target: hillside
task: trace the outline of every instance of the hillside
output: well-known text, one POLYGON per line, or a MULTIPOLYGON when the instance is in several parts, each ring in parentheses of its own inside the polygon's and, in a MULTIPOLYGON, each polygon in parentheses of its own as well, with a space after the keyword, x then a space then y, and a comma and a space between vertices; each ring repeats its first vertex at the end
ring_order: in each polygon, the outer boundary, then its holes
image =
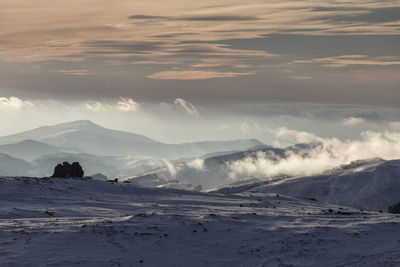
POLYGON ((69 149, 58 147, 44 143, 32 140, 24 140, 17 143, 8 144, 0 145, 0 152, 16 158, 22 159, 28 161, 34 160, 35 159, 46 155, 67 152, 72 152, 77 153, 80 151, 76 149, 69 149))
POLYGON ((313 201, 269 194, 244 194, 232 195, 210 194, 168 189, 146 189, 127 184, 114 184, 100 181, 69 179, 21 179, 0 178, 0 266, 158 266, 162 265, 171 266, 311 266, 398 266, 400 262, 398 251, 399 239, 394 233, 399 229, 400 217, 391 214, 367 212, 336 206, 326 205, 313 201))
POLYGON ((27 162, 23 160, 11 157, 11 156, 4 154, 0 154, 0 176, 27 176, 31 175, 30 171, 31 169, 31 165, 27 162))
POLYGON ((256 193, 278 193, 303 198, 315 198, 318 202, 349 206, 359 208, 373 210, 385 210, 391 205, 400 201, 400 160, 395 160, 385 161, 381 159, 373 159, 354 162, 348 165, 344 165, 321 175, 284 179, 276 181, 262 181, 252 182, 245 184, 229 186, 219 189, 218 192, 225 193, 242 193, 247 192, 256 193))

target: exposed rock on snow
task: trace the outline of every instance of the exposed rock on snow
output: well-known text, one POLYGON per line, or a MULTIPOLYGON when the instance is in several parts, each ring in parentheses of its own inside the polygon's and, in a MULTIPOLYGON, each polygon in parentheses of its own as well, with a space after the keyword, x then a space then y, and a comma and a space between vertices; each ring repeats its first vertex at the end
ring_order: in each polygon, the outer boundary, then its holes
POLYGON ((84 171, 83 171, 81 166, 80 166, 79 162, 74 162, 71 164, 67 162, 63 162, 62 164, 58 164, 54 169, 54 174, 50 177, 57 178, 82 178, 84 174, 84 171))

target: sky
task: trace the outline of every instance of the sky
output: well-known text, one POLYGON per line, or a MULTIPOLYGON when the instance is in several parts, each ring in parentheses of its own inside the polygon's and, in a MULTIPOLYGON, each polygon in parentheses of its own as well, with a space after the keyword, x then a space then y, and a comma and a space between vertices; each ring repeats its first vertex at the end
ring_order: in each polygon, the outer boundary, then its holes
POLYGON ((141 133, 165 142, 175 142, 210 139, 258 138, 267 143, 272 143, 277 129, 284 127, 301 131, 309 131, 324 137, 352 138, 367 130, 388 129, 397 123, 400 106, 400 1, 393 0, 379 1, 325 1, 221 0, 217 1, 97 0, 36 0, 1 0, 0 6, 0 122, 3 126, 0 135, 4 135, 46 124, 78 119, 90 119, 107 126, 141 133))

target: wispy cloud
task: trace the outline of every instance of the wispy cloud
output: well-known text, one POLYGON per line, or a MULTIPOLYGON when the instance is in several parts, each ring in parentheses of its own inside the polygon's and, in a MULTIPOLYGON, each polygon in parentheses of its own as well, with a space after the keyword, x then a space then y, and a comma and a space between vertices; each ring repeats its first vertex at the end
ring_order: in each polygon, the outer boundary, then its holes
POLYGON ((181 98, 177 98, 174 102, 174 104, 183 110, 188 114, 194 116, 198 116, 199 114, 199 113, 196 107, 190 102, 181 98))
POLYGON ((49 72, 58 73, 69 75, 75 76, 79 76, 94 75, 95 73, 88 70, 82 69, 76 69, 74 70, 49 70, 49 72))
POLYGON ((140 104, 134 101, 133 99, 129 98, 125 98, 121 97, 120 100, 113 103, 96 101, 91 101, 85 104, 85 106, 88 110, 97 111, 114 111, 131 112, 135 112, 139 110, 140 108, 140 104))
POLYGON ((0 109, 11 110, 19 110, 27 107, 31 107, 35 105, 32 102, 20 99, 21 98, 13 97, 0 97, 0 109))
POLYGON ((366 55, 341 55, 341 56, 321 58, 317 58, 306 60, 297 60, 293 62, 298 63, 308 63, 319 64, 328 67, 337 68, 341 67, 345 67, 353 65, 378 66, 387 66, 400 65, 400 57, 369 57, 366 55))
POLYGON ((292 75, 287 77, 291 78, 289 79, 302 80, 309 80, 313 78, 311 76, 301 75, 292 75))
POLYGON ((206 21, 219 22, 242 21, 248 21, 257 20, 257 17, 251 16, 230 15, 226 15, 222 14, 221 15, 215 14, 211 14, 209 15, 203 15, 181 16, 163 16, 141 15, 133 15, 129 16, 130 19, 137 20, 161 20, 184 21, 197 21, 201 22, 206 21))
POLYGON ((148 78, 152 79, 171 80, 200 80, 205 79, 222 78, 226 78, 243 76, 254 75, 256 72, 227 72, 213 71, 191 70, 183 70, 181 71, 164 71, 155 73, 148 76, 148 78))

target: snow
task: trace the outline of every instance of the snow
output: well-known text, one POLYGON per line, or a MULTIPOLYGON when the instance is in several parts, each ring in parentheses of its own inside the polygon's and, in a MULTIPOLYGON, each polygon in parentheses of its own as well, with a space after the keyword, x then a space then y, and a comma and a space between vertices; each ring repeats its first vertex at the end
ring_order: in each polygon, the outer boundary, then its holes
POLYGON ((274 180, 258 181, 239 184, 235 184, 221 188, 216 192, 225 193, 241 193, 245 192, 252 193, 256 192, 261 193, 278 193, 303 198, 310 197, 314 198, 323 203, 349 206, 366 210, 387 210, 388 207, 400 201, 399 190, 400 192, 400 160, 392 160, 386 161, 379 159, 373 159, 365 161, 357 161, 350 164, 339 167, 320 175, 308 176, 303 177, 285 178, 274 180))
POLYGON ((397 234, 400 226, 400 218, 393 214, 361 211, 356 209, 322 204, 313 200, 288 197, 271 193, 237 194, 227 195, 170 189, 146 188, 124 183, 112 183, 94 180, 75 179, 0 178, 0 266, 350 266, 400 266, 400 238, 397 234))

